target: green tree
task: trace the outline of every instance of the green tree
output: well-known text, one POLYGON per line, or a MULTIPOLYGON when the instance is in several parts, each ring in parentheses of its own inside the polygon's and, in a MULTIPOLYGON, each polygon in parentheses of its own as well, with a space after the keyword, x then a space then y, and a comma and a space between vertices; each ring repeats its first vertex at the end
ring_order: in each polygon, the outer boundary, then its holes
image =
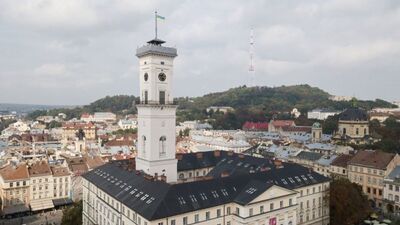
POLYGON ((338 179, 333 181, 330 185, 330 215, 331 225, 348 225, 357 224, 364 219, 368 217, 372 211, 368 198, 364 195, 360 186, 356 184, 352 183, 346 179, 338 179))
POLYGON ((63 215, 61 223, 61 225, 73 225, 82 224, 82 200, 78 202, 73 204, 72 206, 67 208, 63 210, 63 215))
POLYGON ((50 122, 47 126, 48 129, 57 128, 62 126, 62 123, 57 121, 54 121, 54 120, 50 122))

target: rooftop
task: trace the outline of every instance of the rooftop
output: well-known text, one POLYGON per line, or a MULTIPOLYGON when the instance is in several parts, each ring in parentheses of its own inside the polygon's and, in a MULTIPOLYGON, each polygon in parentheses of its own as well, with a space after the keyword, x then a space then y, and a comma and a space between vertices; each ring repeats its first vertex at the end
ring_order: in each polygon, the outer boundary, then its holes
POLYGON ((346 121, 368 121, 368 116, 366 111, 362 109, 358 108, 350 108, 339 114, 339 120, 346 121))
POLYGON ((387 166, 395 156, 396 155, 392 153, 388 153, 381 151, 366 150, 364 151, 358 151, 354 157, 349 161, 349 164, 354 165, 359 165, 373 168, 382 169, 386 169, 387 166))
MULTIPOLYGON (((284 188, 291 189, 329 181, 329 179, 306 168, 295 164, 284 163, 282 167, 276 169, 272 172, 267 170, 250 173, 236 173, 237 163, 229 162, 231 160, 228 155, 222 154, 218 157, 218 153, 213 157, 214 152, 206 154, 212 159, 219 159, 216 163, 215 167, 208 176, 210 178, 193 182, 174 184, 170 184, 154 178, 150 178, 139 171, 129 168, 130 160, 113 161, 97 168, 83 175, 83 177, 95 185, 103 191, 112 196, 148 220, 154 220, 216 206, 228 203, 234 202, 241 205, 247 204, 266 190, 275 185, 284 188), (225 171, 225 168, 230 168, 232 172, 230 176, 221 177, 221 173, 215 171, 225 171)), ((242 159, 257 166, 262 166, 258 163, 264 163, 269 160, 247 156, 243 158, 236 154, 230 156, 240 160, 242 159)), ((190 159, 191 160, 197 159, 196 153, 190 153, 188 157, 184 157, 180 160, 190 159)), ((191 165, 187 161, 183 165, 191 165)))
POLYGON ((4 180, 10 180, 8 181, 16 180, 29 179, 29 175, 28 170, 26 164, 21 164, 17 166, 9 165, 8 165, 0 169, 0 174, 4 180))

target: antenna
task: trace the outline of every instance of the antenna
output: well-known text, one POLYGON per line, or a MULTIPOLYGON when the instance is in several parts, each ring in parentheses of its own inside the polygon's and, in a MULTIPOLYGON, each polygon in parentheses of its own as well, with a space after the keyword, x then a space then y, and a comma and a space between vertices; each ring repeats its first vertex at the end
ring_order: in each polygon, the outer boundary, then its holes
POLYGON ((252 28, 250 31, 250 40, 249 57, 249 61, 250 59, 249 66, 249 73, 251 80, 251 86, 255 86, 255 76, 254 59, 254 32, 252 28))

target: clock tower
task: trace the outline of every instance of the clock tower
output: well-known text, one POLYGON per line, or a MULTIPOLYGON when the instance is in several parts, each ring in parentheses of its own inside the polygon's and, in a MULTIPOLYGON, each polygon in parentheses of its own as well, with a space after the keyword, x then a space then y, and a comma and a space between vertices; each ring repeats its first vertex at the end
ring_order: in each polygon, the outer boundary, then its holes
POLYGON ((140 102, 137 106, 138 114, 138 141, 136 161, 136 170, 140 170, 147 174, 154 176, 166 176, 167 182, 172 183, 177 181, 177 161, 175 156, 176 152, 176 133, 175 129, 176 121, 176 110, 177 106, 173 104, 172 88, 173 68, 173 61, 177 54, 177 50, 174 48, 161 46, 166 42, 156 38, 146 43, 148 44, 137 49, 136 55, 139 59, 140 100, 140 102))

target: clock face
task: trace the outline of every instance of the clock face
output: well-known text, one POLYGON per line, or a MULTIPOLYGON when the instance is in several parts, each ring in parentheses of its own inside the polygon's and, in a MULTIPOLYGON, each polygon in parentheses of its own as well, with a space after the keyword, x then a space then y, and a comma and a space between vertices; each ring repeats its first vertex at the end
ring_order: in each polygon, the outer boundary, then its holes
POLYGON ((144 75, 144 80, 147 81, 148 79, 148 74, 146 72, 144 75))
POLYGON ((165 81, 166 79, 166 75, 164 73, 160 73, 158 76, 158 79, 161 81, 165 81))

